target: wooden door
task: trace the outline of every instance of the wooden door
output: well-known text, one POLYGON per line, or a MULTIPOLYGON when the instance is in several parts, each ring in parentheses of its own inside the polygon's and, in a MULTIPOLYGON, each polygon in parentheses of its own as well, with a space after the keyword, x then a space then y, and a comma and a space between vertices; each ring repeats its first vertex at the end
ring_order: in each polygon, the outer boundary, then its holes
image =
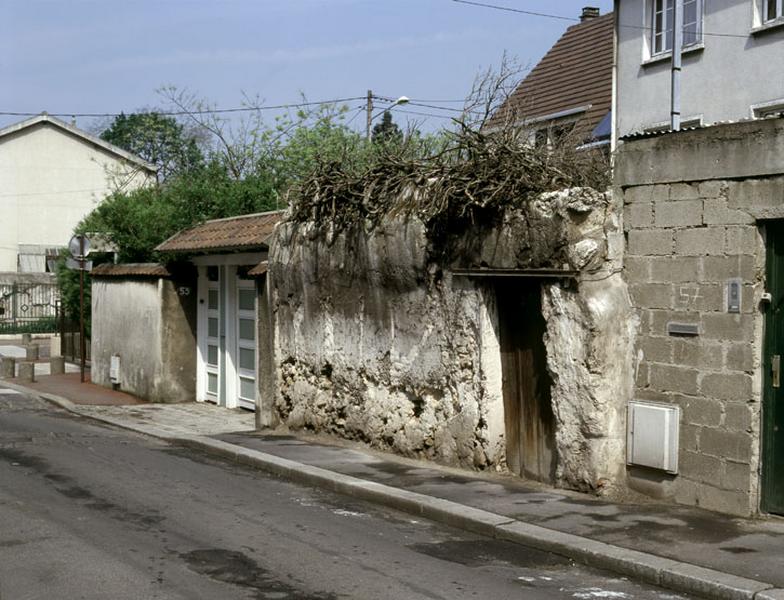
POLYGON ((510 282, 501 282, 496 286, 502 365, 507 461, 510 470, 523 476, 546 482, 553 482, 556 464, 554 448, 554 419, 551 402, 551 381, 546 366, 546 353, 544 343, 545 323, 541 308, 541 286, 537 281, 517 279, 510 282))
POLYGON ((763 360, 764 376, 762 443, 762 510, 770 513, 784 514, 784 375, 781 371, 784 366, 784 221, 774 221, 766 225, 767 251, 767 268, 766 291, 771 294, 771 300, 766 309, 764 356, 763 360))

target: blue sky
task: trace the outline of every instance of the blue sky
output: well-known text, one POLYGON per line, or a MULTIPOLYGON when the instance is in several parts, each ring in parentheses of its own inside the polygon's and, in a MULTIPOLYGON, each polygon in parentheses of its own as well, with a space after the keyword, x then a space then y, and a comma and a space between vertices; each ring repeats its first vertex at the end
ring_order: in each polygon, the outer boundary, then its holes
MULTIPOLYGON (((395 97, 402 95, 424 100, 458 100, 464 98, 480 68, 498 64, 504 50, 524 64, 535 64, 571 22, 475 7, 446 0, 5 0, 0 30, 0 50, 3 84, 0 88, 0 111, 77 113, 133 111, 140 108, 162 106, 163 100, 156 90, 167 84, 188 89, 224 109, 241 105, 244 95, 261 97, 268 105, 296 102, 302 93, 311 101, 364 95, 369 88, 379 95, 395 97)), ((577 18, 586 3, 600 7, 603 14, 611 10, 612 0, 483 0, 492 4, 577 18)), ((16 121, 22 117, 0 117, 0 127, 16 121)), ((90 119, 79 119, 79 125, 89 127, 90 119)), ((349 107, 358 108, 363 102, 354 100, 349 107)), ((427 118, 430 128, 440 119, 427 118)))

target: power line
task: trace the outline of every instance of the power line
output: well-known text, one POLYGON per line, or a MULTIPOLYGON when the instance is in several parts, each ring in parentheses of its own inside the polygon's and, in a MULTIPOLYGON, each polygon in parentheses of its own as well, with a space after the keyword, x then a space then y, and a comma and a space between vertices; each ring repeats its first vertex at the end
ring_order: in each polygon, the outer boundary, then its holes
MULTIPOLYGON (((189 111, 184 110, 174 111, 140 111, 144 113, 153 113, 164 116, 178 116, 212 114, 219 114, 249 112, 295 108, 328 104, 334 104, 364 99, 364 96, 354 96, 356 97, 339 98, 328 100, 286 104, 252 107, 244 107, 220 109, 201 109, 189 111)), ((49 115, 57 117, 116 117, 122 114, 134 114, 133 112, 127 113, 102 113, 50 112, 49 115)), ((0 116, 40 116, 41 112, 22 112, 0 111, 0 116)))
MULTIPOLYGON (((581 18, 554 14, 530 11, 469 0, 451 0, 452 2, 486 8, 497 10, 547 18, 558 20, 563 20, 573 22, 582 22, 581 18)), ((692 33, 698 33, 703 36, 712 37, 741 38, 748 39, 749 35, 740 34, 692 31, 692 33)), ((638 25, 622 24, 618 23, 618 28, 634 29, 652 32, 654 28, 638 25)))

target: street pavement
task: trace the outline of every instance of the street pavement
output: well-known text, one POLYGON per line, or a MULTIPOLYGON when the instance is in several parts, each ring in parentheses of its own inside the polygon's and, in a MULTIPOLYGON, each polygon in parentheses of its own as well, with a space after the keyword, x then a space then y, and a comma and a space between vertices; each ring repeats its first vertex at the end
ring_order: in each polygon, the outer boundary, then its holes
MULTIPOLYGON (((644 599, 673 600, 690 598, 571 562, 562 556, 470 533, 323 489, 286 482, 250 467, 226 461, 196 449, 180 447, 74 414, 0 382, 0 599, 9 600, 42 598, 73 599, 145 599, 392 600, 485 598, 490 599, 644 599)), ((148 412, 153 420, 163 414, 191 414, 182 423, 194 422, 192 405, 148 412)), ((227 411, 213 410, 213 420, 218 424, 227 411)), ((128 406, 138 420, 140 411, 149 407, 128 406)), ((107 407, 115 419, 118 407, 107 407)))
POLYGON ((588 564, 612 569, 627 576, 710 598, 748 598, 784 600, 784 521, 777 519, 738 519, 698 509, 659 504, 634 505, 610 503, 581 494, 558 490, 504 475, 472 473, 378 453, 361 446, 310 437, 253 431, 253 414, 239 410, 229 410, 201 403, 126 406, 116 392, 105 390, 106 405, 100 405, 101 388, 78 385, 78 380, 68 379, 58 383, 61 395, 41 394, 76 413, 189 447, 217 454, 298 481, 411 512, 479 533, 558 553, 588 564), (90 405, 74 404, 85 395, 90 396, 90 405))

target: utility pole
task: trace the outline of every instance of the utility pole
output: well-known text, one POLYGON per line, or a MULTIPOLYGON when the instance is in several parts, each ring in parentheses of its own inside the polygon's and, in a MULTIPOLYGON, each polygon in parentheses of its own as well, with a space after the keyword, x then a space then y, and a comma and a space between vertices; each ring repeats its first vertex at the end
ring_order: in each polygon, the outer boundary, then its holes
POLYGON ((674 0, 673 13, 673 39, 672 56, 671 79, 671 131, 679 131, 681 126, 681 84, 683 33, 683 0, 674 0))
POLYGON ((85 383, 86 351, 85 334, 84 311, 84 290, 85 250, 85 238, 83 234, 79 238, 79 273, 80 295, 80 382, 85 383))
POLYGON ((369 141, 372 137, 372 131, 371 127, 373 106, 373 95, 372 90, 368 90, 367 93, 366 120, 366 139, 369 141))

